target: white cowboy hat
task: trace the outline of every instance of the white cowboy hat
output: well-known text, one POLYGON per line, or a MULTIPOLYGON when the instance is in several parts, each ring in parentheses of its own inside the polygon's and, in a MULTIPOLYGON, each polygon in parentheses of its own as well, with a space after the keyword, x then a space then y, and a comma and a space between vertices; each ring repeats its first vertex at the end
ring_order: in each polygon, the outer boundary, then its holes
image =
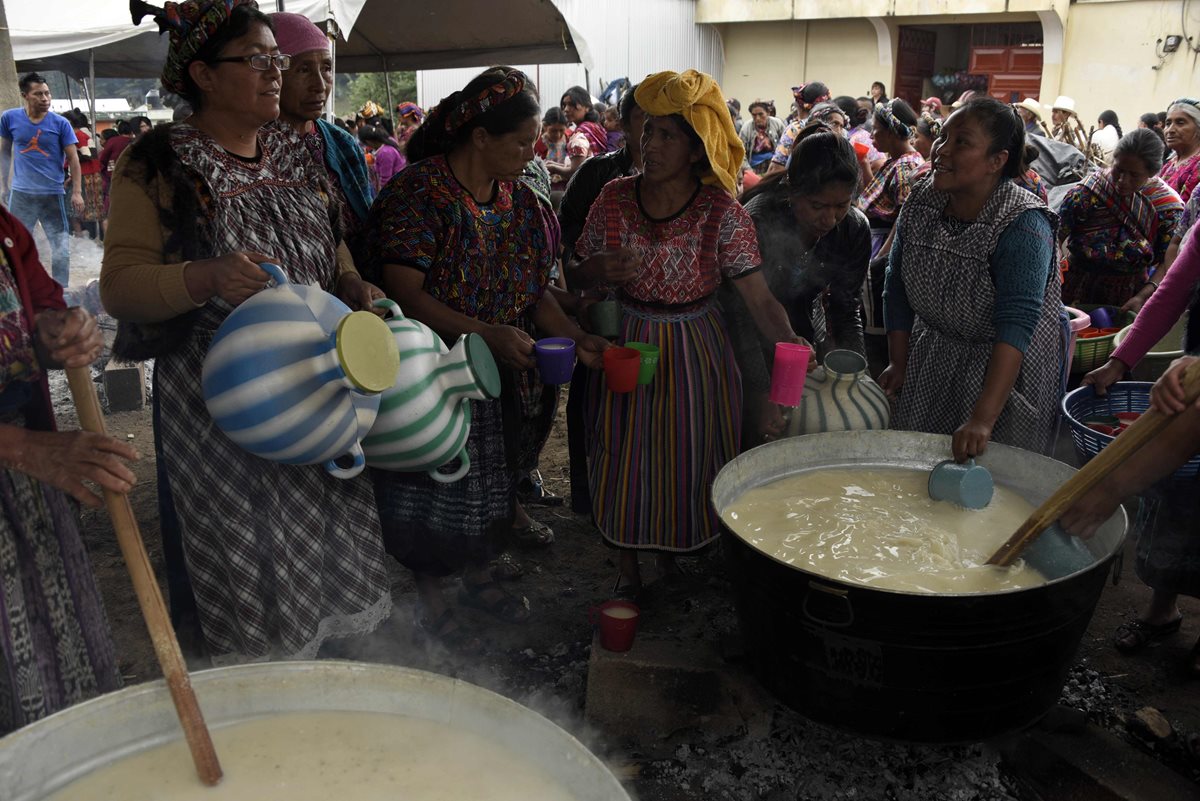
POLYGON ((1043 107, 1037 100, 1027 97, 1015 105, 1028 111, 1040 120, 1042 119, 1043 107))
POLYGON ((1052 106, 1052 110, 1062 110, 1072 113, 1076 113, 1076 105, 1073 98, 1066 96, 1059 96, 1054 102, 1052 106))

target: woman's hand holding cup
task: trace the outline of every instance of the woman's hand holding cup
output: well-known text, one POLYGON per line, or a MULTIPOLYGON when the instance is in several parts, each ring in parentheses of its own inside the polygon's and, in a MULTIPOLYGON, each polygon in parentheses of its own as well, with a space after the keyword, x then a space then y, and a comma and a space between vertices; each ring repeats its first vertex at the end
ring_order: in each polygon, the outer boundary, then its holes
POLYGON ((481 332, 484 339, 495 358, 504 364, 519 370, 531 369, 537 365, 534 356, 534 340, 525 332, 515 327, 506 325, 490 325, 481 332))

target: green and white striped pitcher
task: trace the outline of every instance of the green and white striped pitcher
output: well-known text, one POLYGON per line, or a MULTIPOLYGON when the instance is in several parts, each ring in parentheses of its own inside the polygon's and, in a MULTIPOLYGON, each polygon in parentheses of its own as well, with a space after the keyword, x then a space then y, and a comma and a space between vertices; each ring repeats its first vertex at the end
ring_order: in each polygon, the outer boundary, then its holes
POLYGON ((395 385, 383 393, 378 415, 362 445, 368 466, 399 472, 426 472, 437 481, 448 483, 461 479, 471 469, 466 447, 470 424, 470 399, 484 400, 499 397, 501 386, 497 365, 484 339, 476 334, 463 335, 449 351, 440 337, 423 323, 404 316, 397 304, 389 299, 375 301, 375 306, 389 310, 387 322, 400 352, 400 371, 395 385), (448 474, 436 469, 456 459, 460 461, 459 468, 448 474))

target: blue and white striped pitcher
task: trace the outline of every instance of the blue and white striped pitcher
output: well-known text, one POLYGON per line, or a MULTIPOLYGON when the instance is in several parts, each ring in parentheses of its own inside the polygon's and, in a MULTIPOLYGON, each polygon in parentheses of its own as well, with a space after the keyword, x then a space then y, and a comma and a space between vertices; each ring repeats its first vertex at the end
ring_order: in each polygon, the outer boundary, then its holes
POLYGON ((496 398, 500 393, 499 373, 490 349, 478 334, 463 335, 449 351, 440 337, 425 324, 404 316, 394 301, 383 299, 374 304, 390 312, 387 324, 402 355, 400 374, 394 386, 384 392, 378 416, 363 444, 367 462, 372 467, 401 472, 426 472, 437 481, 447 483, 461 479, 471 468, 466 446, 471 421, 469 400, 496 398), (458 458, 459 467, 449 474, 436 469, 458 458))
POLYGON ((377 416, 382 391, 393 385, 399 370, 399 354, 388 326, 370 311, 353 312, 340 300, 317 287, 293 284, 276 264, 260 264, 276 285, 256 294, 237 307, 219 326, 203 364, 202 389, 209 411, 218 427, 242 448, 267 460, 290 464, 321 464, 336 478, 353 478, 366 465, 361 442, 377 416), (349 468, 339 467, 333 460, 348 453, 354 460, 349 468))

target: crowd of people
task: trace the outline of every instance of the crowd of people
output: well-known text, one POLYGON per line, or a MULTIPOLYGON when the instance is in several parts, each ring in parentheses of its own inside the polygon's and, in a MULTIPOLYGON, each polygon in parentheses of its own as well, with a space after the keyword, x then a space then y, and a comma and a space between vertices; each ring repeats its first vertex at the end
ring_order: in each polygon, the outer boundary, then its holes
MULTIPOLYGON (((538 611, 503 583, 515 563, 497 558, 511 547, 553 547, 554 531, 528 514, 526 505, 559 501, 539 486, 536 469, 561 397, 535 370, 534 340, 545 335, 573 339, 579 360, 567 399, 572 505, 619 555, 615 593, 652 604, 651 584, 686 581, 677 558, 709 548, 720 532, 707 487, 737 453, 783 434, 787 412, 767 396, 775 343, 810 344, 813 368, 832 349, 879 350, 879 381, 894 403, 896 428, 949 435, 955 460, 982 455, 991 441, 1047 453, 1065 380, 1064 301, 1140 310, 1133 337, 1085 381, 1104 391, 1192 304, 1200 262, 1188 233, 1200 201, 1200 102, 1182 98, 1167 109, 1163 130, 1123 131, 1110 111, 1081 144, 1101 159, 1053 211, 1033 162, 1038 138, 1076 139, 1073 103, 1056 100, 1051 131, 1035 99, 1011 105, 983 95, 909 105, 876 82, 864 96, 838 95, 818 80, 795 87, 791 114, 781 119, 772 100, 754 100, 746 120, 711 77, 693 70, 651 74, 606 108, 575 86, 546 111, 531 77, 511 67, 490 67, 429 110, 400 103, 395 123, 371 102, 352 120, 324 120, 334 70, 328 37, 300 14, 263 14, 251 0, 138 6, 171 36, 162 85, 187 103, 188 116, 165 126, 120 125, 97 151, 85 119, 58 119, 40 75, 21 79, 25 106, 0 117, 9 210, 0 213, 0 430, 0 733, 117 684, 112 646, 69 498, 98 505, 85 480, 120 493, 132 487, 134 450, 110 438, 54 431, 45 370, 90 363, 104 345, 87 313, 62 308, 67 201, 81 224, 105 219, 101 301, 120 326, 113 351, 123 359, 155 359, 153 402, 157 491, 173 619, 214 663, 316 656, 329 640, 374 632, 393 610, 385 560, 390 556, 413 573, 420 601, 417 623, 427 637, 463 654, 479 654, 484 641, 454 614, 461 604, 486 611, 501 625, 520 625, 538 611), (501 397, 472 401, 466 476, 448 484, 421 473, 374 471, 341 480, 320 467, 267 462, 239 448, 214 425, 200 388, 201 367, 219 325, 236 306, 269 285, 262 261, 279 263, 292 281, 328 290, 359 311, 386 296, 449 342, 469 332, 483 337, 500 367, 501 397), (611 393, 601 365, 607 348, 634 340, 660 349, 658 378, 633 393, 611 393), (617 336, 594 333, 589 309, 610 300, 622 310, 617 336), (54 256, 48 276, 26 230, 39 223, 51 237, 54 256), (449 576, 460 578, 454 600, 443 592, 449 576)), ((1147 553, 1146 564, 1168 564, 1147 617, 1117 635, 1129 651, 1179 628, 1175 594, 1200 591, 1175 556, 1147 553)), ((1067 524, 1086 535, 1125 487, 1073 509, 1067 524)), ((1155 403, 1179 412, 1179 369, 1171 370, 1155 403)))

